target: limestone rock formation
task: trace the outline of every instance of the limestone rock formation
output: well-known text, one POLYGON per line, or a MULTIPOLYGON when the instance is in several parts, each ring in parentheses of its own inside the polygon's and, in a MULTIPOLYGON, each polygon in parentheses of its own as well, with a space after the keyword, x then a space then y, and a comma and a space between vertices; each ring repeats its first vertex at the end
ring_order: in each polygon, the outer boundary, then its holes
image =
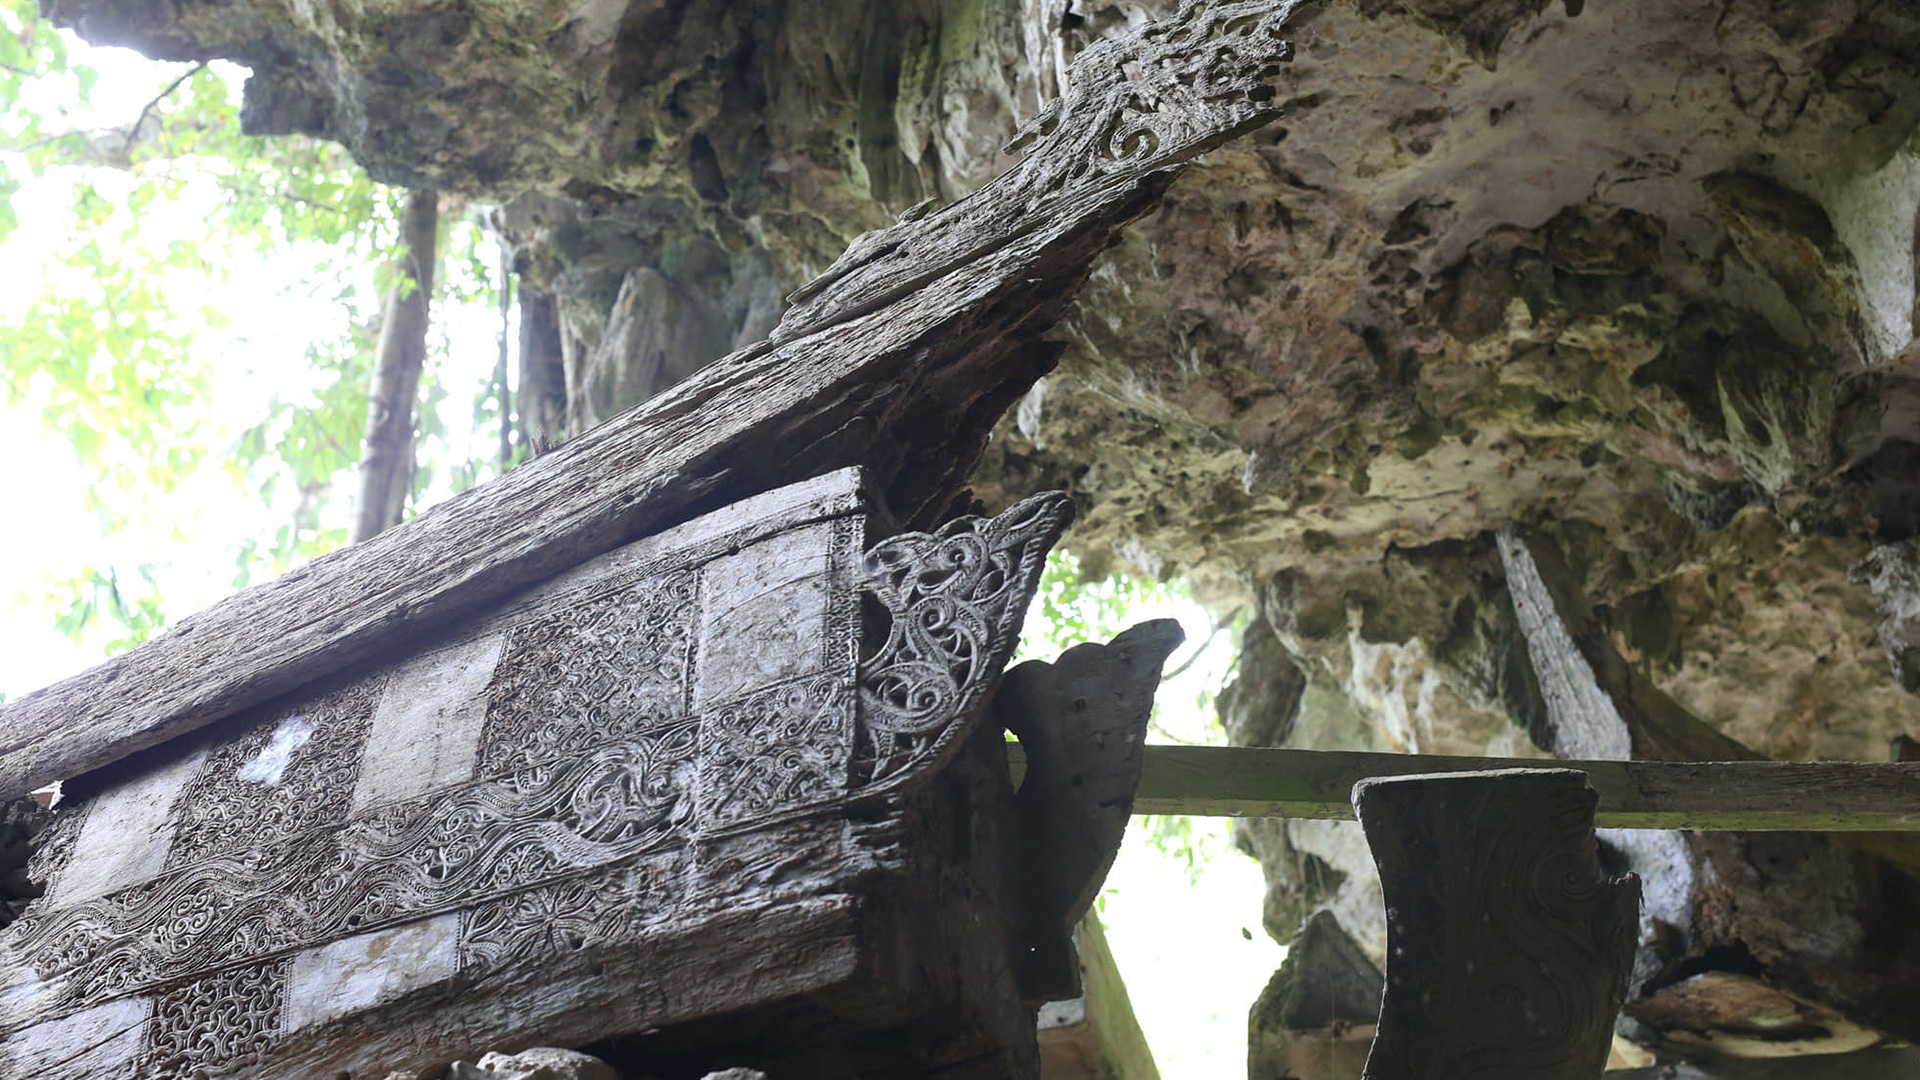
MULTIPOLYGON (((1885 760, 1890 742, 1920 740, 1920 355, 1915 241, 1920 207, 1920 9, 1902 0, 1325 0, 1294 20, 1299 55, 1280 80, 1287 119, 1206 159, 1102 261, 1065 322, 1063 362, 1001 425, 975 489, 991 507, 1047 487, 1072 491, 1082 513, 1068 542, 1089 569, 1187 577, 1210 603, 1255 605, 1236 684, 1221 702, 1230 735, 1249 744, 1543 756, 1551 741, 1490 534, 1516 520, 1559 546, 1620 653, 1688 711, 1770 757, 1885 760)), ((172 58, 230 57, 252 66, 245 121, 254 132, 304 131, 340 140, 379 177, 491 199, 520 271, 541 431, 578 432, 771 328, 787 291, 825 266, 851 237, 931 198, 953 199, 1004 167, 1003 141, 1059 87, 1067 58, 1104 33, 1173 11, 1173 0, 530 0, 508 5, 386 0, 350 5, 46 0, 53 16, 89 37, 172 58)), ((1846 912, 1910 905, 1914 878, 1846 846, 1733 838, 1669 858, 1675 922, 1644 927, 1667 984, 1708 970, 1825 982, 1818 1006, 1913 1018, 1911 972, 1840 957, 1900 957, 1846 912), (1799 908, 1834 912, 1836 938, 1796 945, 1774 915, 1799 908), (1763 873, 1772 858, 1806 872, 1763 873)), ((1378 959, 1378 899, 1364 845, 1350 826, 1257 821, 1242 832, 1269 874, 1268 930, 1284 941, 1311 911, 1326 907, 1378 959)))
POLYGON ((609 1065, 589 1055, 569 1050, 550 1048, 534 1048, 515 1054, 487 1053, 477 1064, 455 1063, 448 1075, 448 1080, 620 1080, 619 1075, 609 1065))

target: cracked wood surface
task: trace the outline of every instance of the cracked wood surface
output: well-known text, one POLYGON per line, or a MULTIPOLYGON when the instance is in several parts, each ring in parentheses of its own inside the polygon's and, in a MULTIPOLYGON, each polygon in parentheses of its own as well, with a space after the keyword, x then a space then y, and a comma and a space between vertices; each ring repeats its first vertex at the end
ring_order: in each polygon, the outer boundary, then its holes
POLYGON ((815 288, 804 289, 770 341, 740 351, 566 445, 378 536, 225 600, 133 651, 0 707, 0 800, 100 768, 323 677, 390 654, 428 631, 466 617, 603 552, 747 495, 839 467, 863 464, 904 526, 926 528, 951 514, 995 419, 1053 365, 1061 346, 1042 341, 1119 227, 1152 207, 1187 161, 1277 117, 1270 80, 1290 50, 1278 35, 1294 0, 1190 0, 1172 19, 1084 53, 1073 65, 1070 92, 1023 129, 1028 158, 970 198, 858 239, 815 288))

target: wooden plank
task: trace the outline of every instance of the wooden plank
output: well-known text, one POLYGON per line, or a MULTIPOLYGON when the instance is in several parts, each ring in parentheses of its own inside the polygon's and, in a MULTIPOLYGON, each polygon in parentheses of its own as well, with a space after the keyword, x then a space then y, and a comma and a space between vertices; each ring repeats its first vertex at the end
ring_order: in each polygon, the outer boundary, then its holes
POLYGON ((1522 769, 1367 779, 1354 787, 1352 801, 1379 870, 1387 920, 1386 987, 1362 1080, 1600 1080, 1633 965, 1641 884, 1632 875, 1610 881, 1600 869, 1593 819, 1597 798, 1584 775, 1572 769, 1522 769))
MULTIPOLYGON (((1553 761, 1552 766, 1583 770, 1599 795, 1598 827, 1757 831, 1920 832, 1920 764, 1743 762, 1553 761)), ((1134 813, 1345 820, 1353 817, 1349 801, 1353 784, 1370 777, 1540 767, 1542 761, 1291 749, 1147 745, 1134 813)))
POLYGON ((1496 540, 1514 607, 1554 729, 1556 755, 1569 758, 1646 759, 1701 761, 1764 760, 1763 756, 1706 724, 1633 668, 1596 621, 1561 552, 1546 540, 1526 537, 1511 523, 1500 530, 1496 540))
POLYGON ((1056 360, 1061 345, 1041 342, 1118 228, 1153 205, 1186 161, 1279 116, 1270 80, 1290 50, 1278 35, 1294 0, 1190 0, 1176 16, 1179 33, 1154 26, 1083 51, 1070 73, 1071 91, 1022 130, 1031 151, 1016 167, 965 200, 860 238, 794 305, 769 341, 740 351, 594 431, 372 539, 227 599, 139 648, 50 687, 0 706, 0 800, 88 772, 385 653, 616 546, 758 491, 852 464, 866 465, 904 526, 927 527, 949 515, 996 419, 1056 360))

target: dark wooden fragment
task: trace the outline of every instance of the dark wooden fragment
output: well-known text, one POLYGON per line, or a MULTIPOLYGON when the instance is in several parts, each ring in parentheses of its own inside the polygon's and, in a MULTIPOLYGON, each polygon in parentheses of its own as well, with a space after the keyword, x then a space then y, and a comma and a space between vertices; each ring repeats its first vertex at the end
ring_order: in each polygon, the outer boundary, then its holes
MULTIPOLYGON (((1597 823, 1604 828, 1850 832, 1895 830, 1902 836, 1920 829, 1920 763, 1555 761, 1552 766, 1584 772, 1600 797, 1597 823)), ((1370 777, 1540 767, 1541 761, 1271 748, 1163 746, 1144 747, 1141 783, 1134 805, 1135 812, 1341 820, 1353 817, 1348 795, 1353 784, 1370 777)))
POLYGON ((752 493, 853 463, 869 468, 903 526, 923 529, 948 517, 996 419, 1055 361, 1061 345, 1041 341, 1121 225, 1150 208, 1192 158, 1278 117, 1269 80, 1290 50, 1278 33, 1296 0, 1189 0, 1169 22, 1087 48, 1074 62, 1067 93, 1022 130, 1030 154, 1008 173, 962 201, 861 238, 817 283, 802 290, 770 341, 742 350, 598 429, 372 539, 228 599, 135 650, 53 686, 0 706, 0 800, 101 767, 313 681, 392 652, 411 640, 601 553, 752 493))
POLYGON ((1582 774, 1573 770, 1533 769, 1369 780, 1354 786, 1353 801, 1381 874, 1388 928, 1386 990, 1364 1078, 1377 1080, 1599 1080, 1608 1056, 1613 1026, 1626 991, 1637 936, 1638 880, 1607 881, 1598 866, 1592 816, 1598 799, 1582 774))
POLYGON ((1105 645, 1086 643, 1070 648, 1052 663, 1033 660, 1008 671, 994 700, 993 717, 1021 739, 1026 765, 1018 796, 1033 948, 1026 984, 1031 1001, 1071 998, 1080 992, 1071 938, 1110 868, 1127 824, 1140 777, 1142 744, 1164 661, 1185 638, 1177 621, 1166 618, 1131 627, 1105 645))

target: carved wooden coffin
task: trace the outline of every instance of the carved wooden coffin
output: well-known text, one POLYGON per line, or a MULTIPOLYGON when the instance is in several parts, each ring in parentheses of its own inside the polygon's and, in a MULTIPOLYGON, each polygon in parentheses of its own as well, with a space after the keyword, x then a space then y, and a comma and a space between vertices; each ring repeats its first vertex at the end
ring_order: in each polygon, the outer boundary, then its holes
MULTIPOLYGON (((1063 495, 1036 496, 999 517, 882 539, 885 521, 852 468, 756 497, 598 557, 380 666, 333 678, 142 757, 67 803, 33 865, 47 892, 0 936, 0 1078, 233 1076, 361 1078, 527 1044, 588 1045, 720 1015, 757 1016, 769 1032, 823 1010, 856 1027, 912 1026, 932 1006, 1007 998, 1014 1012, 969 1021, 977 1029, 1018 1022, 1006 933, 964 913, 993 901, 997 868, 970 867, 970 830, 1000 828, 961 788, 1005 782, 1005 764, 950 768, 1010 653, 1045 555, 1071 515, 1063 495), (927 959, 930 940, 963 960, 951 971, 927 959)), ((992 757, 997 731, 967 751, 992 757)), ((1009 806, 1011 789, 978 797, 1009 806)), ((1022 1061, 981 1066, 1019 1073, 1022 1061)))

